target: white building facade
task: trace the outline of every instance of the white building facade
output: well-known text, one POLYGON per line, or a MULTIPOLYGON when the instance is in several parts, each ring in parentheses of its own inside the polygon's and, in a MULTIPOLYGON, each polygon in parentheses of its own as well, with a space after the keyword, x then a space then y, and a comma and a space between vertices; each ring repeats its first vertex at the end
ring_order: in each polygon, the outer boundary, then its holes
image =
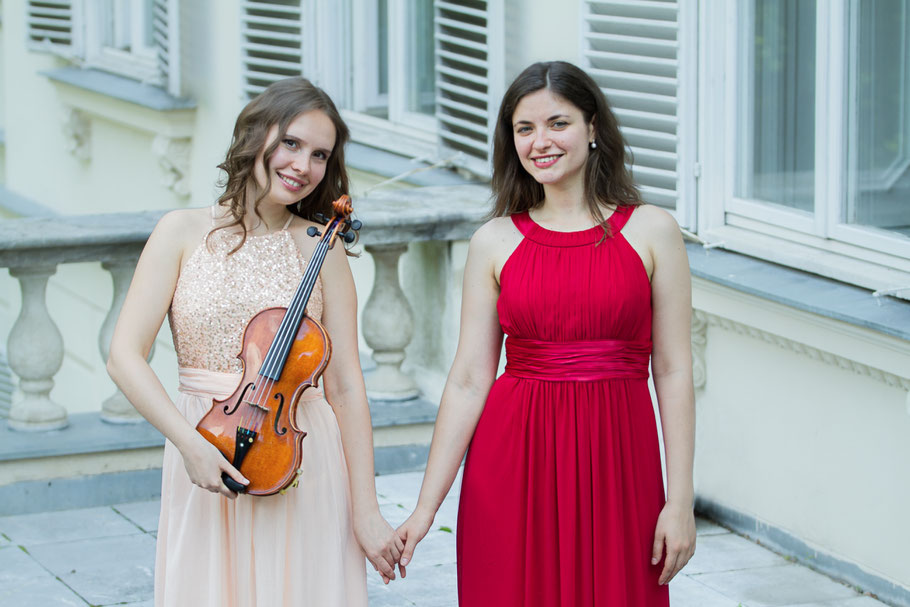
MULTIPOLYGON (((355 140, 348 153, 358 195, 381 188, 484 183, 488 176, 492 126, 504 88, 526 65, 539 60, 564 59, 587 69, 609 97, 634 157, 633 173, 647 201, 670 210, 689 237, 693 276, 693 338, 697 391, 696 489, 699 509, 808 563, 901 605, 910 605, 910 523, 904 513, 910 501, 910 112, 910 0, 895 0, 490 0, 6 0, 2 2, 2 207, 8 216, 132 212, 211 204, 236 113, 271 81, 301 73, 326 89, 342 110, 355 140), (427 168, 383 187, 384 179, 427 168)), ((431 240, 411 244, 401 263, 401 280, 415 319, 405 367, 428 399, 437 398, 455 347, 464 240, 431 240)), ((71 411, 94 411, 113 389, 97 353, 98 332, 112 299, 110 279, 92 263, 60 265, 48 286, 47 307, 64 335, 64 356, 52 397, 84 384, 87 394, 65 406, 71 411)), ((22 306, 15 277, 1 278, 0 332, 8 334, 22 306)), ((174 356, 163 334, 153 363, 162 375, 173 377, 174 356)), ((371 264, 354 262, 362 302, 373 286, 371 264)), ((444 208, 444 196, 427 201, 444 208)))

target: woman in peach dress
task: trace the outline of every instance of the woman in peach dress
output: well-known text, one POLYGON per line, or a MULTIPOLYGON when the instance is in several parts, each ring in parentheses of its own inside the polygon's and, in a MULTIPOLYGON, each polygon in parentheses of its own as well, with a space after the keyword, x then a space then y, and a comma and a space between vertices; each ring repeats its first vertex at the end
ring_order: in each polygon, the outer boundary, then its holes
POLYGON ((155 606, 365 606, 367 602, 364 555, 388 582, 404 546, 380 514, 375 493, 371 425, 357 351, 356 298, 352 276, 343 247, 337 246, 328 254, 306 314, 322 322, 333 339, 333 356, 320 383, 326 390, 307 389, 298 407, 297 425, 309 433, 303 443, 303 472, 298 487, 269 497, 238 496, 222 483, 223 471, 242 484, 247 479, 195 430, 196 423, 210 409, 213 398, 225 399, 239 384, 241 367, 238 357, 244 326, 261 309, 289 304, 317 241, 305 234, 316 212, 330 213, 331 201, 347 191, 348 183, 342 155, 349 133, 328 95, 303 78, 278 81, 247 105, 238 118, 229 151, 220 168, 226 173, 225 190, 214 207, 173 211, 162 218, 152 234, 139 261, 114 334, 108 366, 111 375, 136 408, 166 436, 155 576, 155 606), (179 362, 179 397, 173 403, 145 359, 167 313, 179 362))

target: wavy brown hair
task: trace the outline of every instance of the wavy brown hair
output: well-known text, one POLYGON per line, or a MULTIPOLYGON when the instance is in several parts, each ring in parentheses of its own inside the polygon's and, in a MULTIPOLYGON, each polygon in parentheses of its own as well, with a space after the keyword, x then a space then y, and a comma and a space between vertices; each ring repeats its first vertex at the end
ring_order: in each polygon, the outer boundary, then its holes
POLYGON ((573 64, 561 61, 535 63, 524 70, 512 83, 503 97, 494 133, 492 188, 495 199, 491 217, 502 217, 540 207, 544 198, 544 188, 523 167, 515 149, 512 119, 517 106, 524 97, 544 88, 564 98, 580 110, 587 124, 593 123, 596 148, 589 150, 584 173, 584 200, 594 220, 603 227, 607 236, 610 232, 603 215, 603 205, 632 206, 642 204, 641 196, 625 163, 632 158, 614 115, 603 93, 591 77, 573 64))
POLYGON ((349 131, 330 97, 321 89, 303 77, 294 77, 274 82, 245 106, 236 120, 231 143, 224 161, 217 166, 226 174, 218 185, 225 188, 216 204, 227 207, 234 221, 211 231, 239 226, 242 230, 242 239, 230 252, 236 252, 245 242, 248 233, 243 221, 247 211, 247 204, 252 196, 254 214, 259 218, 258 207, 270 190, 272 182, 270 171, 265 170, 266 182, 263 187, 257 183, 254 173, 258 154, 263 151, 263 162, 267 168, 270 159, 285 136, 289 125, 300 114, 315 110, 324 112, 334 124, 336 135, 334 148, 328 158, 324 178, 312 192, 289 209, 292 213, 312 221, 319 212, 328 217, 332 215, 332 202, 349 191, 349 180, 344 163, 344 147, 350 137, 349 131), (266 136, 273 125, 278 125, 278 136, 266 146, 266 136))

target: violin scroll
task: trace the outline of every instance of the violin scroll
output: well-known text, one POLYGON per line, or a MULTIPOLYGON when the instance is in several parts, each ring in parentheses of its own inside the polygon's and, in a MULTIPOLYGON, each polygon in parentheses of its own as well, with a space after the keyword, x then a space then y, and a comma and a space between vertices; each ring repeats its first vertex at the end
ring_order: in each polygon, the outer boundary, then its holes
POLYGON ((325 230, 319 231, 314 225, 308 228, 306 233, 310 236, 321 236, 331 244, 333 239, 337 236, 341 238, 348 244, 353 243, 356 239, 356 232, 362 228, 362 221, 350 218, 353 208, 350 197, 347 195, 343 195, 332 203, 334 215, 331 219, 320 213, 315 214, 316 219, 325 224, 325 230))

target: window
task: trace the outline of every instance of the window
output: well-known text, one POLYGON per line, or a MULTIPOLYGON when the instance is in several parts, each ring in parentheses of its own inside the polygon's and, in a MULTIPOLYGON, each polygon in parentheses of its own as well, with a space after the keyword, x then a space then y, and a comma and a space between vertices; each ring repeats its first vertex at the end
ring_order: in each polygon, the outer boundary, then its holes
POLYGON ((165 88, 173 95, 179 96, 179 62, 175 60, 179 55, 179 39, 177 27, 177 0, 96 0, 88 2, 73 0, 29 0, 27 15, 29 44, 32 49, 53 52, 78 61, 86 67, 100 69, 165 88))
POLYGON ((610 0, 585 0, 583 56, 586 70, 603 90, 617 118, 632 155, 632 174, 645 200, 670 210, 684 227, 693 228, 695 223, 696 137, 695 127, 696 59, 696 2, 617 2, 610 0))
POLYGON ((753 0, 727 4, 700 23, 704 45, 702 82, 706 82, 700 118, 703 164, 699 195, 706 212, 700 212, 699 233, 710 241, 723 241, 726 247, 875 289, 910 286, 910 74, 910 0, 753 0))
POLYGON ((241 37, 244 89, 250 98, 276 80, 301 73, 326 89, 341 108, 356 141, 412 157, 432 159, 455 158, 456 163, 476 173, 487 174, 492 128, 502 91, 503 69, 501 0, 317 0, 302 5, 298 0, 242 0, 241 37))
POLYGON ((354 37, 354 98, 351 109, 398 123, 407 123, 429 131, 435 131, 434 13, 432 4, 423 0, 376 0, 357 7, 352 13, 357 21, 354 31, 361 31, 365 35, 354 37))

